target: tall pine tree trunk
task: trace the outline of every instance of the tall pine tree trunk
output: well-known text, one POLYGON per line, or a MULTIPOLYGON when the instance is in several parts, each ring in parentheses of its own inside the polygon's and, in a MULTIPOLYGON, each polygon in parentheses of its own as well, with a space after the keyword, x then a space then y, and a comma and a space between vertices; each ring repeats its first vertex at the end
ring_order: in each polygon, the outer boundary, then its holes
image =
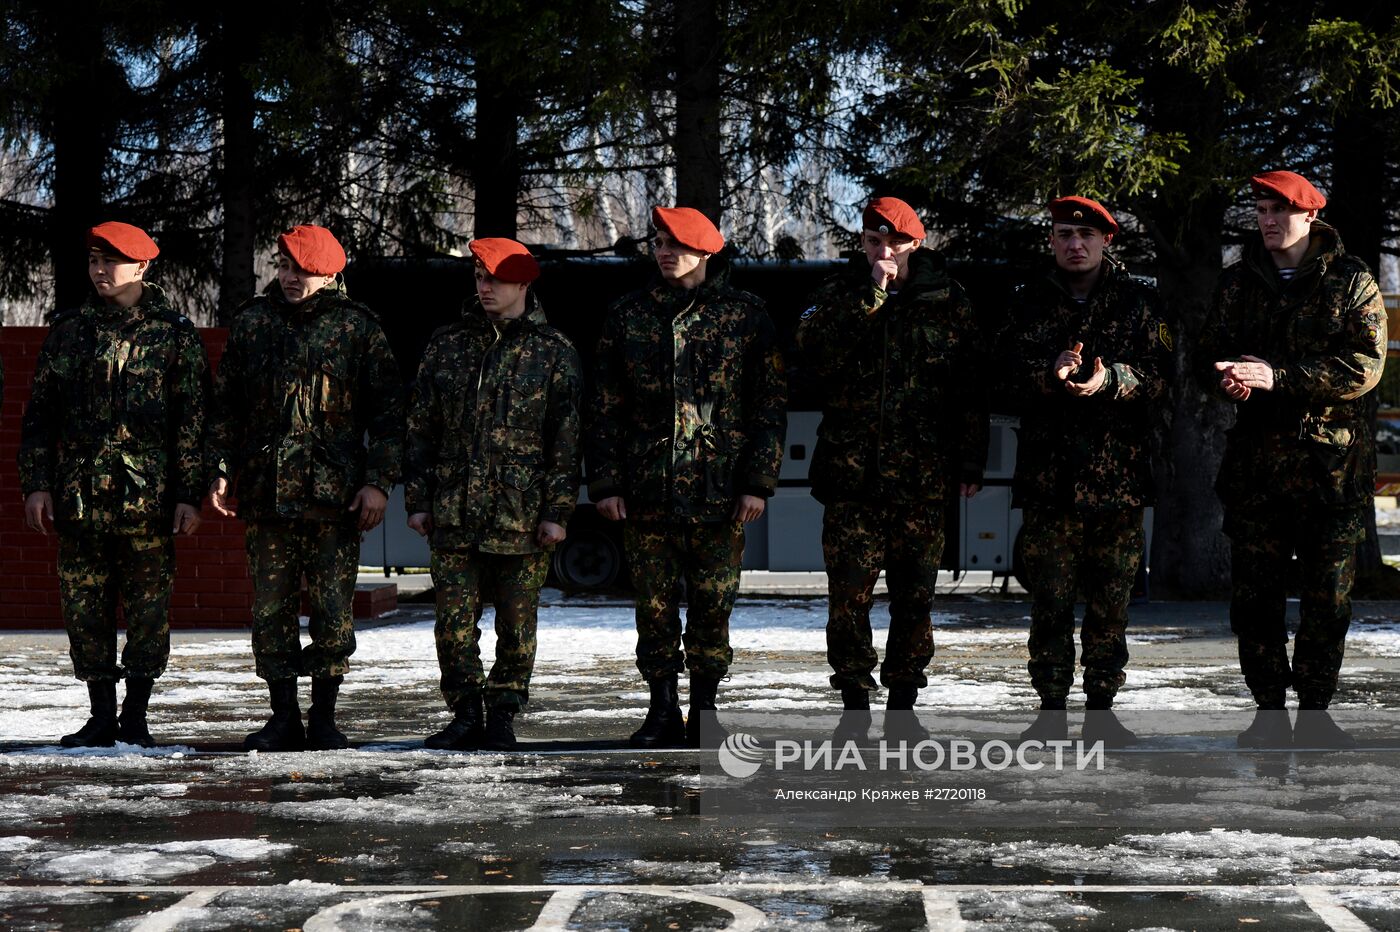
MULTIPOLYGON (((1234 418, 1226 406, 1207 397, 1195 378, 1194 348, 1211 305, 1221 267, 1222 227, 1231 194, 1217 190, 1214 180, 1222 170, 1207 156, 1170 180, 1158 196, 1137 205, 1137 214, 1147 225, 1156 240, 1158 285, 1164 304, 1176 321, 1176 371, 1170 396, 1170 423, 1161 430, 1156 472, 1158 492, 1154 518, 1151 560, 1153 593, 1176 598, 1218 597, 1229 590, 1229 546, 1221 530, 1222 511, 1213 487, 1224 449, 1224 433, 1234 418)), ((1154 77, 1172 89, 1160 114, 1163 130, 1183 132, 1193 153, 1213 153, 1225 126, 1225 104, 1219 89, 1206 86, 1196 76, 1166 67, 1154 77)))
POLYGON ((508 82, 501 79, 485 52, 478 57, 476 68, 476 106, 475 149, 472 170, 475 199, 474 233, 476 237, 516 237, 521 175, 518 145, 521 118, 520 105, 508 82))
POLYGON ((54 32, 62 38, 56 46, 65 50, 66 61, 60 66, 52 93, 54 167, 53 174, 53 207, 50 217, 48 243, 54 265, 56 309, 70 308, 84 301, 90 292, 84 236, 86 229, 110 217, 104 216, 104 171, 120 94, 118 84, 124 77, 110 62, 101 18, 92 4, 84 3, 71 7, 59 7, 52 10, 54 32))
POLYGON ((254 64, 253 53, 257 46, 256 25, 244 5, 227 9, 220 34, 220 87, 222 99, 223 149, 219 182, 223 217, 222 240, 222 261, 217 321, 222 327, 231 324, 237 308, 255 293, 257 283, 255 270, 256 228, 254 201, 256 187, 255 120, 254 88, 247 71, 254 64))
POLYGON ((676 197, 678 205, 696 208, 718 224, 722 213, 723 171, 720 128, 721 106, 720 22, 717 0, 694 0, 676 4, 676 49, 677 53, 676 122, 673 148, 676 162, 676 197))
POLYGON ((1170 597, 1191 598, 1222 595, 1229 587, 1229 548, 1221 530, 1222 511, 1213 486, 1224 448, 1224 432, 1233 420, 1226 406, 1207 397, 1195 378, 1196 361, 1193 351, 1212 300, 1215 284, 1221 269, 1221 232, 1226 199, 1205 197, 1190 203, 1162 196, 1164 203, 1182 205, 1152 220, 1159 234, 1158 286, 1164 302, 1176 318, 1176 373, 1170 398, 1171 418, 1157 471, 1158 485, 1151 560, 1153 592, 1170 597))
MULTIPOLYGON (((1378 194, 1385 190, 1387 158, 1383 120, 1394 118, 1394 114, 1374 110, 1362 99, 1354 99, 1334 118, 1332 148, 1332 187, 1325 218, 1338 229, 1346 251, 1362 260, 1378 275, 1386 222, 1386 201, 1378 194)), ((1378 536, 1374 509, 1368 509, 1365 516, 1365 537, 1358 547, 1358 594, 1389 597, 1400 591, 1400 580, 1389 582, 1389 592, 1378 592, 1385 569, 1378 536)), ((1367 425, 1375 440, 1376 422, 1373 416, 1367 425)))

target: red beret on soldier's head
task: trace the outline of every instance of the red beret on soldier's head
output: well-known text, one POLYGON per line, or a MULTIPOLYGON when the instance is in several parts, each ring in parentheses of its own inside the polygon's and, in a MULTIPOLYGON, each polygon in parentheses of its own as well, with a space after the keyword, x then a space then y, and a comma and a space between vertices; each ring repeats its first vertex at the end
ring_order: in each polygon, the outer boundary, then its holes
POLYGON ((1257 197, 1281 199, 1297 209, 1307 210, 1321 209, 1326 206, 1326 198, 1308 181, 1299 174, 1288 171, 1269 171, 1251 177, 1251 187, 1257 197))
POLYGON ((1117 234, 1119 225, 1110 213, 1098 201, 1078 196, 1065 196, 1053 200, 1048 207, 1052 222, 1088 226, 1095 228, 1106 234, 1117 234))
POLYGON ((905 201, 892 197, 880 197, 871 201, 864 210, 862 220, 864 229, 887 234, 892 233, 902 234, 917 240, 923 240, 926 236, 926 231, 916 212, 905 201))
POLYGON ((328 276, 337 274, 345 268, 347 260, 343 247, 328 229, 314 225, 298 225, 278 237, 278 250, 289 257, 303 270, 311 275, 328 276))
POLYGON ((654 228, 666 230, 681 245, 697 251, 713 254, 722 250, 725 244, 723 236, 709 218, 695 208, 683 207, 669 208, 657 206, 652 209, 651 219, 654 228))
POLYGON ((156 258, 159 254, 159 248, 147 233, 134 225, 113 221, 107 221, 89 229, 86 235, 87 244, 89 248, 118 254, 132 261, 146 261, 156 258))
POLYGON ((488 274, 503 282, 524 284, 534 281, 540 275, 540 268, 537 261, 521 243, 509 238, 482 238, 469 242, 469 249, 475 260, 483 266, 488 274))

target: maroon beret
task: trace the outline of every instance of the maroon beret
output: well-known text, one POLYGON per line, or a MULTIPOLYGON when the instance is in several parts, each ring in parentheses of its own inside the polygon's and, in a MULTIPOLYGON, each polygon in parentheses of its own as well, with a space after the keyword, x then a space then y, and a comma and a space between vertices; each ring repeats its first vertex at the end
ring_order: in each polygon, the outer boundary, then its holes
POLYGON ((1095 200, 1078 196, 1065 196, 1052 201, 1048 207, 1052 222, 1090 226, 1108 234, 1116 234, 1119 230, 1119 225, 1107 209, 1095 200))
POLYGON ((668 208, 657 206, 652 209, 652 223, 655 228, 666 230, 680 244, 690 249, 713 254, 723 249, 726 240, 709 218, 696 209, 687 207, 668 208))
POLYGON ((1269 171, 1251 177, 1251 186, 1256 195, 1263 198, 1275 198, 1283 200, 1298 209, 1307 210, 1321 209, 1326 206, 1326 198, 1308 181, 1299 174, 1288 171, 1269 171))
POLYGON ((159 248, 147 233, 134 225, 109 220, 87 230, 86 239, 88 247, 115 253, 136 262, 154 259, 159 255, 159 248))
POLYGON ((863 228, 886 234, 893 233, 903 234, 917 240, 926 238, 926 231, 915 211, 905 201, 892 197, 880 197, 871 201, 864 211, 862 220, 863 228))
POLYGON ((278 237, 278 250, 290 258, 303 270, 313 275, 328 276, 335 275, 345 268, 347 260, 343 247, 328 229, 314 225, 298 225, 278 237))
POLYGON ((488 274, 504 282, 513 283, 530 283, 540 275, 540 268, 537 261, 521 243, 509 238, 481 238, 470 242, 469 249, 476 261, 482 264, 488 274))

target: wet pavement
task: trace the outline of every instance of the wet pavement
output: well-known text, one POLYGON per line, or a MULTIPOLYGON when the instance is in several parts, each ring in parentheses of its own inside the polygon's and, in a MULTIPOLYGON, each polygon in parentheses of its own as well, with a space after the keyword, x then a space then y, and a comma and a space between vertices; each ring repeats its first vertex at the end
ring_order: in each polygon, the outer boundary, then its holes
MULTIPOLYGON (((1384 771, 1278 751, 1283 776, 1267 769, 1214 799, 1219 812, 1201 821, 1154 827, 1107 824, 1097 817, 984 826, 924 815, 901 825, 844 825, 718 816, 703 801, 715 788, 712 751, 630 752, 620 746, 643 713, 646 694, 634 675, 630 608, 616 601, 551 595, 541 617, 540 652, 529 712, 517 719, 525 747, 511 755, 425 751, 420 740, 449 717, 437 693, 430 610, 407 605, 391 623, 363 631, 342 704, 341 725, 360 746, 345 752, 257 755, 231 750, 264 716, 261 683, 253 678, 246 634, 177 632, 171 665, 152 701, 152 727, 162 748, 62 752, 53 739, 82 721, 85 694, 71 677, 61 634, 0 634, 0 926, 9 929, 517 929, 818 928, 851 929, 1400 929, 1400 822, 1383 797, 1384 771), (1336 802, 1295 793, 1293 776, 1330 767, 1336 802), (1261 807, 1284 814, 1265 826, 1261 807)), ((1135 608, 1123 710, 1248 710, 1222 604, 1154 604, 1135 608)), ((721 712, 810 714, 834 704, 823 661, 824 600, 743 599, 733 621, 736 667, 721 692, 721 712)), ((1031 709, 1035 703, 1024 678, 1027 606, 1014 600, 951 598, 939 604, 938 651, 921 705, 946 709, 1031 709)), ((1400 605, 1359 603, 1336 709, 1375 718, 1400 707, 1400 605)), ((488 611, 483 647, 492 648, 488 611)))

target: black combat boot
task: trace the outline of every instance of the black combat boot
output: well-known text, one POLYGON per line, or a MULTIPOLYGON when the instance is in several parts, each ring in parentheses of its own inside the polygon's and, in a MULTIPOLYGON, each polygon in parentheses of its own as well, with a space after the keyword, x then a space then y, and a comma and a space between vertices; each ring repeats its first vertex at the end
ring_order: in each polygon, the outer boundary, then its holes
POLYGON ((244 750, 273 751, 298 751, 304 749, 305 737, 297 695, 297 679, 291 679, 268 681, 268 690, 273 714, 263 728, 247 736, 244 742, 244 750))
POLYGON ((1287 749, 1293 745, 1294 739, 1292 728, 1287 710, 1283 708, 1274 709, 1262 708, 1257 709, 1250 725, 1236 737, 1236 745, 1242 748, 1261 749, 1287 749))
POLYGON ((126 681, 126 689, 119 718, 118 738, 121 742, 147 748, 154 747, 156 743, 148 730, 147 719, 147 709, 154 682, 151 678, 128 677, 126 681))
POLYGON ((1135 745, 1138 741, 1136 734, 1122 724, 1112 710, 1112 698, 1107 696, 1092 694, 1087 697, 1086 710, 1081 736, 1082 743, 1092 745, 1102 740, 1106 749, 1120 749, 1135 745))
POLYGON ((1020 742, 1038 741, 1043 742, 1068 740, 1068 730, 1066 704, 1064 698, 1042 698, 1040 709, 1034 722, 1019 735, 1020 742))
POLYGON ((312 678, 312 703, 307 715, 306 744, 307 750, 336 750, 348 748, 348 741, 345 735, 337 729, 335 722, 335 709, 342 676, 312 678))
POLYGON ((629 743, 632 748, 647 749, 683 747, 686 738, 685 723, 679 704, 677 675, 671 674, 650 682, 650 704, 643 724, 630 737, 629 743))
POLYGON ((484 738, 483 711, 483 697, 478 693, 460 700, 454 709, 454 717, 445 728, 425 739, 424 746, 430 749, 443 749, 473 751, 479 748, 484 738))
POLYGON ((912 746, 928 739, 929 734, 919 721, 914 709, 918 695, 918 687, 907 684, 897 684, 889 687, 888 692, 884 728, 884 733, 887 744, 896 744, 903 741, 912 746))
POLYGON ((513 729, 513 719, 517 710, 512 706, 496 703, 488 710, 484 739, 481 744, 481 750, 510 751, 517 749, 517 739, 513 729))
POLYGON ((1257 709, 1250 725, 1237 736, 1236 743, 1240 748, 1263 749, 1289 749, 1293 744, 1293 730, 1285 704, 1286 695, 1283 689, 1255 694, 1257 709))
POLYGON ((690 681, 690 699, 689 714, 686 720, 686 743, 689 747, 696 748, 706 746, 714 748, 720 746, 728 735, 718 724, 715 714, 717 709, 716 698, 719 680, 702 674, 692 674, 690 681), (708 740, 702 745, 702 723, 708 715, 711 727, 704 731, 713 733, 707 735, 708 740))
POLYGON ((868 733, 871 723, 869 691, 862 686, 846 686, 841 689, 843 711, 839 722, 832 734, 833 746, 842 746, 852 741, 858 746, 867 746, 870 740, 868 733))
POLYGON ((1296 724, 1292 734, 1294 748, 1301 749, 1349 750, 1357 747, 1357 740, 1337 724, 1325 709, 1300 703, 1296 724))
POLYGON ((110 747, 115 744, 118 729, 115 681, 97 681, 87 683, 90 703, 90 718, 77 732, 62 736, 59 743, 64 747, 110 747))

